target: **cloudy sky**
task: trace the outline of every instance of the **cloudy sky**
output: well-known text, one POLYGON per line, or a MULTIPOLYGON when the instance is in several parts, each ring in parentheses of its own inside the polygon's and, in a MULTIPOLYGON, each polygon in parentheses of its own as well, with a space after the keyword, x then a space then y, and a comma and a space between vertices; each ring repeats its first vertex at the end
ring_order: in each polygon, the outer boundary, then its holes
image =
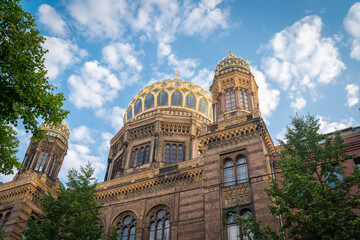
MULTIPOLYGON (((71 111, 66 120, 71 128, 69 149, 59 176, 62 181, 66 180, 67 169, 71 167, 78 168, 90 161, 96 169, 96 175, 101 182, 104 177, 110 140, 122 126, 122 117, 133 96, 149 83, 176 76, 174 72, 178 67, 181 79, 198 84, 208 90, 218 61, 227 55, 229 50, 249 62, 259 87, 260 107, 273 139, 282 137, 285 127, 296 112, 302 115, 309 113, 317 116, 321 124, 321 131, 326 132, 360 125, 360 2, 345 0, 314 1, 258 0, 251 1, 221 0, 184 1, 168 0, 72 0, 50 1, 22 1, 24 8, 34 16, 39 30, 47 39, 44 45, 49 51, 45 57, 49 80, 66 97, 65 108, 71 111)), ((21 142, 18 157, 22 160, 29 141, 29 135, 19 128, 18 132, 21 142)), ((6 182, 12 177, 7 175, 1 179, 6 182)))

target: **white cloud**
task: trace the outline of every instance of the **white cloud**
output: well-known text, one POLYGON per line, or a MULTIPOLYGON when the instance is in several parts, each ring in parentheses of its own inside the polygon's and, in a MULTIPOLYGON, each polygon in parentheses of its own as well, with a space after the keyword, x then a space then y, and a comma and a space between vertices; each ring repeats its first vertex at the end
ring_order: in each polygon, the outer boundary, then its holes
POLYGON ((103 154, 104 155, 109 153, 110 147, 110 141, 114 136, 115 135, 108 132, 105 132, 101 133, 101 135, 102 141, 100 146, 99 147, 99 152, 103 154))
POLYGON ((347 31, 355 38, 359 40, 360 40, 360 2, 357 2, 351 6, 344 20, 344 26, 347 31))
POLYGON ((101 107, 104 103, 112 101, 116 97, 119 90, 123 87, 117 77, 113 74, 106 68, 102 66, 101 67, 97 61, 90 62, 86 62, 80 72, 80 75, 71 75, 68 80, 69 85, 70 89, 70 101, 78 108, 91 108, 101 107))
POLYGON ((88 146, 79 144, 72 144, 70 141, 68 150, 66 155, 61 169, 59 173, 59 178, 60 178, 62 182, 66 182, 67 177, 67 173, 69 169, 73 168, 79 171, 80 167, 83 166, 84 168, 89 161, 94 169, 95 167, 95 176, 101 180, 102 176, 104 173, 106 166, 106 160, 98 156, 92 155, 88 146))
POLYGON ((200 69, 195 77, 192 78, 191 82, 195 83, 197 85, 205 89, 205 90, 209 92, 210 87, 213 81, 214 74, 213 71, 211 71, 205 68, 201 69, 200 69))
POLYGON ((103 38, 104 37, 108 38, 113 39, 121 38, 124 31, 124 21, 129 17, 128 12, 128 8, 127 4, 125 0, 104 0, 100 1, 96 0, 72 0, 67 5, 70 15, 75 19, 76 23, 76 27, 86 35, 94 38, 97 37, 103 38))
POLYGON ((38 9, 39 22, 45 25, 48 31, 49 31, 53 34, 59 36, 66 36, 67 34, 67 26, 65 22, 62 18, 60 14, 58 14, 54 8, 49 5, 45 4, 42 4, 38 9))
POLYGON ((88 54, 85 50, 81 49, 76 45, 71 43, 71 41, 59 38, 53 37, 46 37, 46 40, 44 44, 44 48, 49 50, 45 55, 45 65, 48 71, 47 76, 51 79, 55 79, 63 71, 68 67, 77 62, 82 58, 88 54))
POLYGON ((174 55, 176 54, 170 54, 168 57, 168 64, 174 68, 172 69, 179 69, 180 73, 180 77, 189 78, 193 76, 195 72, 196 67, 199 65, 199 61, 196 59, 189 58, 183 59, 179 59, 174 55))
POLYGON ((252 71, 252 72, 255 77, 256 82, 259 87, 258 92, 260 107, 261 112, 264 117, 270 117, 273 111, 275 111, 279 103, 280 99, 280 91, 275 89, 271 89, 268 83, 264 74, 255 67, 251 67, 252 71))
POLYGON ((353 59, 360 60, 360 2, 356 2, 358 3, 353 4, 349 10, 344 20, 344 26, 346 30, 352 37, 352 47, 350 55, 353 59))
POLYGON ((174 74, 170 74, 161 72, 155 72, 157 71, 153 72, 152 76, 153 76, 150 80, 144 87, 150 85, 150 84, 158 82, 162 80, 169 79, 175 78, 174 77, 175 75, 174 74))
POLYGON ((123 119, 126 109, 116 106, 114 108, 108 109, 103 108, 96 111, 96 116, 100 118, 104 119, 110 122, 111 122, 112 127, 117 131, 121 129, 123 125, 123 119))
POLYGON ((326 118, 318 115, 318 116, 315 117, 319 120, 320 127, 319 131, 321 132, 319 133, 329 133, 335 131, 340 130, 353 126, 358 123, 352 118, 348 118, 342 119, 339 121, 333 121, 332 123, 330 118, 326 118))
POLYGON ((303 97, 299 96, 297 96, 294 101, 291 102, 290 105, 294 110, 294 111, 298 111, 305 107, 306 105, 306 101, 303 97))
POLYGON ((91 131, 87 126, 83 125, 81 126, 76 128, 72 130, 71 135, 71 140, 76 142, 83 143, 93 143, 95 142, 91 135, 91 131))
POLYGON ((345 88, 345 89, 347 93, 347 101, 346 106, 351 107, 355 105, 359 102, 359 90, 360 90, 359 86, 358 86, 354 84, 348 84, 345 88))
POLYGON ((102 52, 104 60, 113 69, 121 69, 125 67, 126 66, 139 72, 142 70, 142 65, 138 58, 137 57, 140 53, 141 52, 136 52, 133 44, 125 43, 117 42, 119 43, 114 43, 107 46, 102 49, 102 52))
POLYGON ((280 84, 283 90, 288 92, 290 98, 297 98, 291 104, 297 111, 305 106, 306 100, 302 97, 293 97, 311 90, 313 93, 313 100, 316 100, 316 87, 320 84, 330 84, 346 67, 340 58, 339 50, 335 47, 336 39, 322 37, 321 32, 323 24, 321 18, 317 16, 308 16, 288 27, 274 35, 267 45, 267 49, 272 53, 263 59, 263 64, 262 68, 267 76, 280 84))
POLYGON ((228 29, 229 15, 230 15, 228 10, 224 10, 215 7, 223 1, 219 0, 211 1, 204 0, 199 2, 195 8, 193 4, 188 5, 189 11, 187 14, 185 12, 185 18, 182 25, 182 30, 184 34, 189 35, 199 34, 205 38, 209 36, 211 32, 215 31, 217 29, 228 29))

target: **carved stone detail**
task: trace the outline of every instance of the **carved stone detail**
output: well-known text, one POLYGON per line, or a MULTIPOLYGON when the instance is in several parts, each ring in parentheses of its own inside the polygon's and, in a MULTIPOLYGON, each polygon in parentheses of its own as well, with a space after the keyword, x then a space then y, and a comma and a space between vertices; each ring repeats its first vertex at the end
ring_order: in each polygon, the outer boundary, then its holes
POLYGON ((184 124, 166 123, 161 123, 161 133, 165 135, 168 134, 189 134, 191 126, 188 124, 184 124))
POLYGON ((155 124, 153 123, 151 124, 149 124, 139 127, 129 130, 129 140, 142 139, 144 138, 153 136, 155 128, 155 124))

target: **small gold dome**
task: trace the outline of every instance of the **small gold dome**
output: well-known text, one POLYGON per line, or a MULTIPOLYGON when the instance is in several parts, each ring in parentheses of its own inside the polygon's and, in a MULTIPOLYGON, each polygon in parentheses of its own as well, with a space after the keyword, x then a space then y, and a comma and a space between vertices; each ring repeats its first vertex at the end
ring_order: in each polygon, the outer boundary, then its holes
POLYGON ((234 56, 230 50, 228 56, 223 58, 217 65, 215 69, 215 77, 219 76, 218 75, 226 73, 231 71, 236 70, 246 73, 250 73, 250 68, 248 63, 240 57, 234 56))
POLYGON ((136 117, 148 112, 151 112, 155 110, 166 110, 170 109, 194 112, 212 122, 213 117, 211 96, 207 91, 193 83, 182 80, 177 77, 176 78, 162 81, 151 84, 140 91, 132 100, 127 108, 124 118, 124 124, 129 121, 136 119, 136 117))
POLYGON ((46 130, 52 135, 60 137, 65 138, 66 141, 68 141, 70 136, 70 129, 66 121, 64 120, 62 120, 62 122, 59 126, 55 127, 51 124, 46 123, 44 122, 40 125, 40 129, 45 130, 46 130), (54 134, 51 134, 52 133, 54 134))

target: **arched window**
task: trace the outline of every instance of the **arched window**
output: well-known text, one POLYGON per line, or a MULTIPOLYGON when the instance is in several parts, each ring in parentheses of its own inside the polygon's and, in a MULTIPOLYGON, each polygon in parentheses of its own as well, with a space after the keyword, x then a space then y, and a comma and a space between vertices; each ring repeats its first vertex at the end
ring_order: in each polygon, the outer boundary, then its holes
POLYGON ((154 95, 152 94, 148 94, 148 95, 145 99, 145 107, 144 105, 145 110, 150 109, 148 108, 153 108, 154 106, 154 95))
POLYGON ((168 212, 164 209, 160 209, 155 214, 151 216, 151 219, 149 231, 149 240, 170 240, 170 213, 168 212))
POLYGON ((194 94, 190 93, 186 96, 186 105, 184 105, 188 108, 196 109, 196 98, 194 94))
POLYGON ((5 216, 4 220, 1 227, 1 231, 4 231, 6 227, 10 216, 10 212, 7 212, 5 216))
POLYGON ((150 148, 151 147, 147 146, 146 145, 145 152, 144 164, 147 164, 149 162, 149 158, 150 148))
POLYGON ((224 180, 225 186, 235 185, 235 177, 234 164, 232 160, 226 160, 224 164, 224 180))
POLYGON ((240 94, 241 107, 244 109, 249 110, 248 97, 248 95, 247 90, 241 89, 239 90, 240 94))
POLYGON ((242 156, 237 157, 235 164, 232 159, 226 159, 224 163, 224 185, 227 186, 243 183, 249 181, 248 175, 247 160, 244 156, 240 155, 242 156), (236 168, 234 167, 235 165, 236 163, 236 168))
MULTIPOLYGON (((240 234, 241 234, 243 230, 242 227, 236 224, 236 217, 232 215, 229 213, 227 217, 226 222, 227 228, 226 226, 227 232, 227 240, 249 240, 253 238, 247 238, 249 237, 243 236, 241 238, 240 234)), ((244 217, 242 218, 247 218, 250 216, 251 212, 249 211, 244 211, 240 216, 244 217)))
POLYGON ((136 219, 130 215, 127 215, 120 219, 120 220, 117 224, 118 240, 135 240, 136 228, 136 219))
POLYGON ((136 149, 133 156, 133 167, 136 167, 138 163, 138 157, 139 149, 136 149))
POLYGON ((171 157, 170 161, 171 163, 175 163, 176 162, 177 154, 177 147, 176 145, 172 145, 171 150, 171 157))
POLYGON ((53 177, 52 176, 57 160, 58 159, 54 156, 52 156, 51 160, 49 164, 50 164, 48 168, 47 169, 47 174, 49 177, 53 177))
POLYGON ((130 106, 127 112, 127 119, 128 121, 132 119, 132 106, 130 106))
POLYGON ((160 92, 157 98, 157 105, 159 106, 163 106, 168 105, 168 96, 167 92, 163 91, 161 92, 160 92))
POLYGON ((139 166, 143 165, 144 155, 144 149, 142 146, 140 149, 139 165, 139 166))
POLYGON ((165 148, 165 162, 169 163, 170 161, 170 151, 171 147, 170 144, 167 144, 165 148))
POLYGON ((238 240, 240 239, 239 234, 240 234, 239 227, 236 223, 236 217, 232 215, 229 215, 227 218, 226 225, 227 223, 227 240, 238 240))
POLYGON ((248 175, 247 162, 245 157, 241 156, 239 157, 238 158, 236 163, 237 179, 238 183, 248 182, 248 175))
POLYGON ((142 112, 142 100, 140 99, 138 99, 135 104, 134 107, 134 114, 135 116, 140 113, 142 112))
POLYGON ((235 109, 235 98, 234 89, 229 89, 231 90, 227 90, 225 94, 226 100, 226 109, 227 111, 235 109))
POLYGON ((171 100, 171 105, 180 106, 182 106, 182 102, 183 98, 181 93, 179 92, 181 91, 174 91, 176 92, 172 93, 171 100))
POLYGON ((43 168, 47 159, 48 155, 48 153, 46 152, 41 152, 35 167, 34 170, 37 171, 43 171, 43 168))
POLYGON ((182 162, 183 160, 183 154, 184 156, 183 150, 183 146, 181 145, 178 146, 178 151, 177 162, 182 162))
POLYGON ((208 104, 204 98, 201 98, 199 102, 199 111, 205 114, 209 113, 208 112, 208 104))

